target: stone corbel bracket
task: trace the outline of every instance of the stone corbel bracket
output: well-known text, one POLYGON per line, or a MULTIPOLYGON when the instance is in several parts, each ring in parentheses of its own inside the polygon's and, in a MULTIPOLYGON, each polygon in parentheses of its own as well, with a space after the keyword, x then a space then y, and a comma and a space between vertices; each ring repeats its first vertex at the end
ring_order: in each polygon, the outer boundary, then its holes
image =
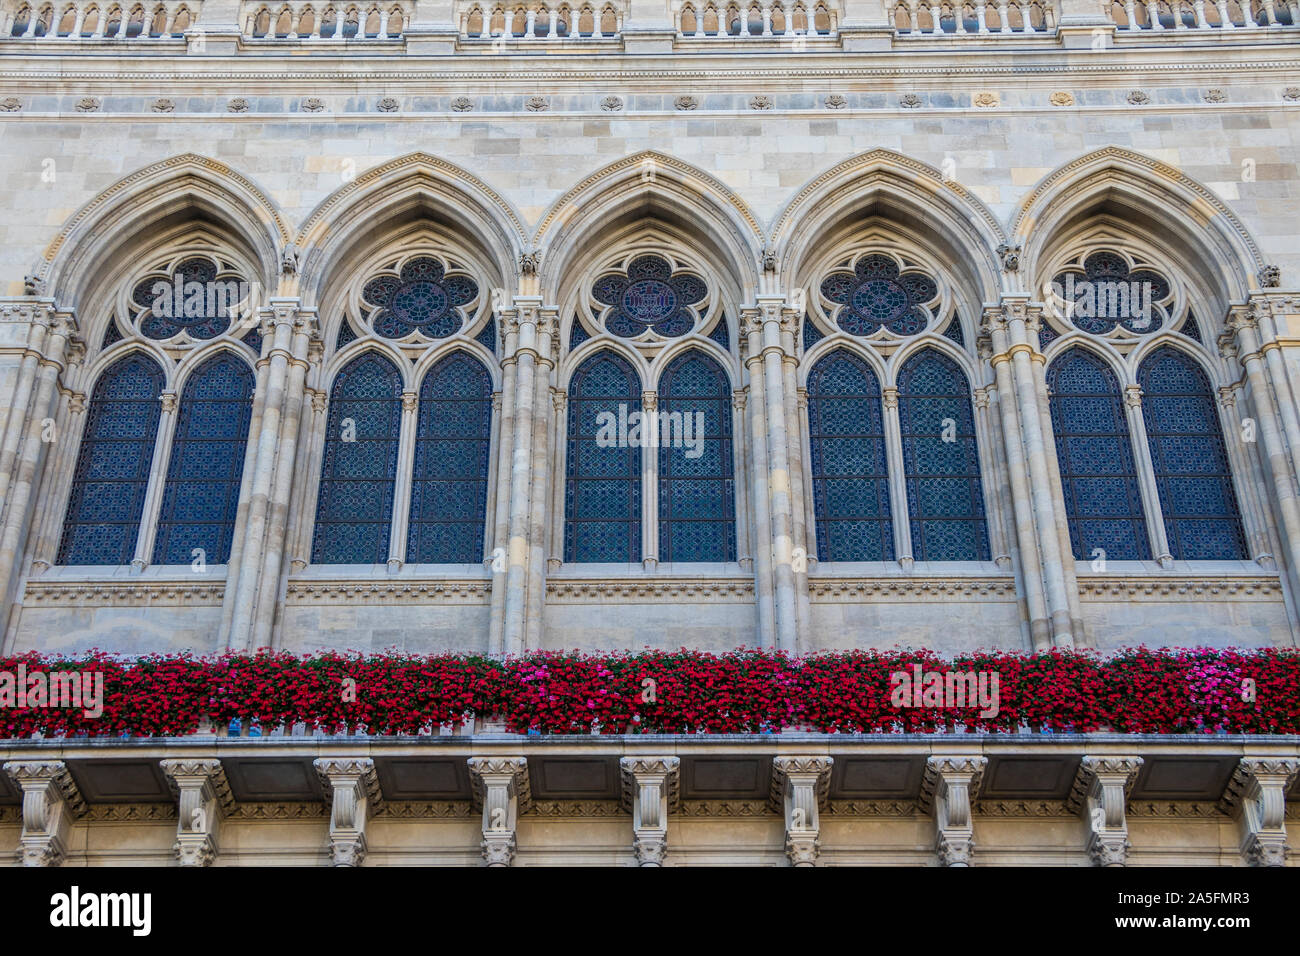
POLYGON ((634 838, 633 846, 639 866, 661 867, 667 850, 667 829, 669 811, 678 806, 680 797, 679 778, 680 759, 676 757, 625 757, 620 760, 622 775, 622 807, 632 813, 634 838))
POLYGON ((1293 758, 1261 758, 1248 756, 1242 758, 1220 801, 1220 809, 1240 819, 1242 835, 1240 849, 1247 863, 1253 866, 1285 866, 1290 849, 1286 842, 1285 809, 1285 795, 1300 771, 1300 760, 1293 758))
POLYGON ((359 866, 367 853, 365 830, 368 819, 381 806, 382 798, 374 763, 371 758, 321 758, 313 762, 325 790, 325 799, 331 810, 329 829, 329 845, 333 866, 359 866))
POLYGON ((219 832, 222 819, 234 810, 235 802, 220 760, 209 759, 170 759, 161 761, 160 766, 178 803, 177 840, 173 848, 180 865, 190 867, 210 866, 219 850, 219 832))
POLYGON ((492 867, 511 866, 516 850, 516 829, 518 816, 531 802, 530 782, 527 759, 521 756, 503 757, 477 757, 468 759, 468 767, 473 782, 474 806, 481 806, 483 840, 481 846, 485 865, 492 867))
POLYGON ((66 855, 68 833, 71 822, 87 812, 87 807, 64 761, 16 761, 4 763, 3 769, 23 792, 22 827, 17 858, 23 866, 59 866, 66 855))
POLYGON ((827 801, 833 759, 828 756, 778 756, 773 759, 770 802, 784 817, 786 838, 785 849, 792 866, 799 867, 815 866, 820 850, 820 811, 827 801))
POLYGON ((1066 805, 1073 811, 1083 813, 1089 828, 1088 853, 1095 866, 1125 866, 1131 845, 1128 839, 1126 813, 1127 801, 1143 762, 1142 758, 1134 756, 1084 756, 1081 762, 1066 805))
POLYGON ((921 804, 925 812, 933 812, 936 822, 936 851, 944 866, 970 866, 974 846, 972 816, 972 802, 979 789, 988 758, 980 756, 929 756, 922 784, 921 804))

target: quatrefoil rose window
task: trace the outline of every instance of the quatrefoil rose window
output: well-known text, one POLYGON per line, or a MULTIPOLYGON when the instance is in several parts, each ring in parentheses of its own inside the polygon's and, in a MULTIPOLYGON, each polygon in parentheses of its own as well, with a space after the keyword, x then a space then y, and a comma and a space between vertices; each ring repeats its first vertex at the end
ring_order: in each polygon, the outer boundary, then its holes
POLYGON ((693 308, 707 297, 708 287, 704 280, 694 274, 675 270, 668 260, 656 254, 644 254, 635 258, 628 264, 626 273, 612 273, 601 276, 593 284, 592 297, 605 308, 603 320, 605 328, 612 334, 626 338, 635 338, 649 334, 665 338, 680 336, 688 333, 695 327, 696 313, 693 308))
POLYGON ((845 269, 834 271, 823 279, 820 290, 824 299, 836 306, 834 320, 843 331, 853 335, 868 336, 883 328, 898 336, 910 336, 924 331, 932 317, 926 306, 939 296, 938 286, 933 279, 919 271, 901 270, 891 257, 876 253, 861 256, 850 270, 845 269))
POLYGON ((368 281, 362 291, 363 302, 375 308, 370 322, 376 334, 398 340, 417 332, 431 339, 445 338, 458 332, 464 323, 462 308, 474 302, 479 296, 478 284, 467 275, 431 256, 419 256, 409 260, 395 273, 381 274, 368 281))
POLYGON ((204 256, 189 256, 170 268, 151 273, 132 287, 131 303, 137 314, 140 333, 151 340, 169 340, 185 331, 192 340, 210 340, 225 332, 234 318, 250 307, 252 291, 248 283, 231 267, 204 256))
POLYGON ((1161 275, 1117 252, 1101 251, 1088 254, 1065 266, 1053 281, 1052 294, 1062 304, 1065 317, 1077 328, 1087 333, 1098 335, 1109 335, 1118 327, 1130 335, 1143 335, 1158 331, 1167 321, 1167 312, 1173 298, 1172 286, 1161 275))

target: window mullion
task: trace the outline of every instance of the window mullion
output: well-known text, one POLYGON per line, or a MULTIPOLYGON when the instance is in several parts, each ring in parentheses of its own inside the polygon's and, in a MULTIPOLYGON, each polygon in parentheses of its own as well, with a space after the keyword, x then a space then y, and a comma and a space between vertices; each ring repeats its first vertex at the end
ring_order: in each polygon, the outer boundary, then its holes
POLYGON ((160 395, 161 411, 156 433, 148 484, 137 535, 136 551, 131 564, 136 571, 141 571, 149 565, 155 541, 172 446, 178 414, 178 394, 173 391, 165 391, 160 395))

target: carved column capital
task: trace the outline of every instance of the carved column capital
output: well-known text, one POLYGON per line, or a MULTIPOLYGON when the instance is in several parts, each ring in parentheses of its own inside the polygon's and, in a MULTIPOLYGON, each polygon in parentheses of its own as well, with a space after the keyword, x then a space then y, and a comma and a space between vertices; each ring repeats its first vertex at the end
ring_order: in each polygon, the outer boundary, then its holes
POLYGON ((987 762, 987 757, 960 755, 956 756, 932 756, 928 758, 922 785, 922 806, 934 814, 936 822, 936 850, 943 866, 970 866, 974 848, 973 829, 971 808, 973 797, 978 791, 987 762))
POLYGON ((1088 853, 1094 864, 1100 866, 1125 866, 1131 845, 1128 839, 1126 812, 1127 800, 1144 760, 1135 756, 1084 756, 1081 762, 1068 801, 1070 807, 1084 814, 1089 826, 1088 853))
POLYGON ((1300 759, 1285 757, 1259 757, 1245 756, 1239 763, 1220 803, 1220 808, 1239 818, 1241 833, 1240 851, 1250 866, 1284 866, 1290 851, 1286 841, 1285 810, 1285 796, 1300 770, 1300 759))
POLYGON ((633 817, 633 847, 639 866, 662 866, 667 849, 667 830, 669 809, 677 805, 679 792, 679 757, 625 757, 620 760, 622 776, 622 802, 625 808, 630 809, 633 817))
POLYGON ((327 802, 331 807, 330 828, 330 850, 334 866, 359 866, 363 860, 367 850, 365 830, 368 819, 382 801, 373 759, 367 758, 323 758, 315 760, 313 764, 325 788, 327 802))
POLYGON ((221 762, 213 758, 203 759, 172 759, 160 761, 160 766, 179 804, 176 842, 173 850, 180 865, 190 867, 211 865, 219 849, 219 829, 223 816, 233 808, 234 802, 221 762))
POLYGON ((22 866, 58 866, 63 860, 66 852, 68 831, 72 820, 86 812, 86 806, 64 761, 12 761, 4 764, 3 769, 22 790, 22 830, 19 842, 18 859, 22 866))
POLYGON ((778 756, 773 759, 770 799, 783 813, 785 824, 785 849, 792 866, 799 867, 815 866, 820 850, 820 809, 825 804, 833 761, 829 756, 812 755, 808 756, 778 756))
POLYGON ((482 854, 486 865, 490 867, 511 866, 516 850, 516 828, 518 814, 530 803, 530 787, 527 760, 521 756, 494 757, 470 757, 468 765, 474 787, 474 802, 482 806, 482 854))

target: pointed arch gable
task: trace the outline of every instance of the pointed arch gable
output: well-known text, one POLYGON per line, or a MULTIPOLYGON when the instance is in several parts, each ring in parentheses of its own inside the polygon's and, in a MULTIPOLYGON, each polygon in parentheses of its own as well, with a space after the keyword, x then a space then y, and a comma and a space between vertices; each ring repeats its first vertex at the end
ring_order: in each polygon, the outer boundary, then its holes
POLYGON ((121 255, 139 237, 181 217, 197 215, 229 230, 258 264, 264 288, 275 288, 273 281, 278 272, 279 251, 293 235, 290 224, 275 202, 254 182, 221 162, 188 152, 136 171, 107 187, 72 215, 46 248, 35 274, 44 281, 46 293, 56 298, 62 307, 75 309, 89 286, 111 266, 113 255, 121 255))
POLYGON ((994 252, 1007 236, 1000 222, 980 199, 934 167, 891 150, 876 149, 833 165, 800 188, 776 218, 770 234, 782 287, 796 288, 803 268, 824 237, 852 219, 870 211, 913 222, 915 230, 935 244, 952 262, 964 283, 968 283, 982 301, 996 300, 1000 290, 1000 271, 994 252))
POLYGON ((405 217, 424 216, 442 220, 473 241, 494 265, 503 284, 515 278, 520 254, 524 248, 527 236, 521 216, 505 198, 464 168, 427 153, 417 151, 392 160, 363 173, 328 196, 308 215, 295 239, 295 246, 306 253, 300 267, 300 289, 305 306, 317 306, 327 280, 345 258, 376 226, 405 217))
POLYGON ((627 156, 591 174, 558 198, 543 217, 533 234, 532 247, 547 249, 539 274, 543 296, 549 301, 558 301, 560 286, 575 261, 583 256, 590 244, 616 224, 639 218, 659 218, 682 224, 687 231, 701 236, 738 286, 741 298, 750 302, 759 290, 759 259, 766 242, 763 229, 746 203, 722 182, 693 165, 657 151, 647 150, 627 156))
POLYGON ((1075 159, 1045 176, 1022 202, 1013 223, 1013 234, 1022 240, 1021 271, 1033 282, 1040 262, 1078 222, 1092 217, 1099 209, 1121 210, 1126 221, 1136 220, 1153 240, 1159 238, 1173 254, 1188 262, 1191 271, 1212 281, 1217 277, 1221 300, 1242 302, 1258 284, 1257 272, 1265 266, 1258 245, 1234 212, 1207 187, 1176 168, 1151 157, 1117 146, 1107 146, 1075 159))

